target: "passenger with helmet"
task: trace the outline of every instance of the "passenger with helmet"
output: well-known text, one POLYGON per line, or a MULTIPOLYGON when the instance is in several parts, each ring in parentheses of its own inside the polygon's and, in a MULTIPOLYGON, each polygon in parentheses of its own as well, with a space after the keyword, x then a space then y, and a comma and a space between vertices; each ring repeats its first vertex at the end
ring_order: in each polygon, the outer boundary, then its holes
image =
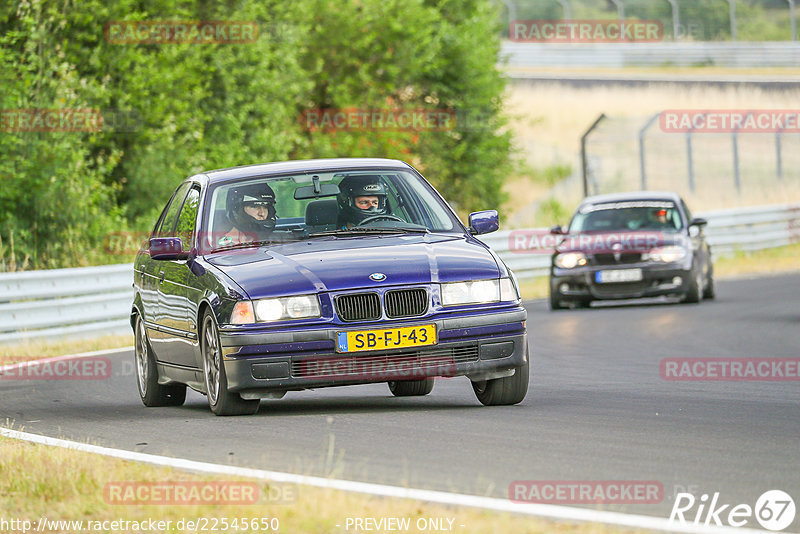
POLYGON ((233 186, 227 193, 226 214, 233 228, 218 240, 218 245, 223 246, 258 241, 267 240, 274 229, 276 225, 275 194, 271 187, 266 184, 256 184, 237 187, 233 186))
POLYGON ((337 199, 339 213, 337 222, 338 228, 351 228, 359 225, 364 221, 372 217, 391 214, 391 210, 388 204, 385 186, 381 183, 378 176, 370 175, 346 176, 339 184, 339 192, 337 199))
POLYGON ((667 209, 660 208, 649 211, 648 215, 648 219, 646 227, 651 228, 655 228, 659 229, 666 228, 671 226, 671 224, 668 220, 668 213, 667 209))

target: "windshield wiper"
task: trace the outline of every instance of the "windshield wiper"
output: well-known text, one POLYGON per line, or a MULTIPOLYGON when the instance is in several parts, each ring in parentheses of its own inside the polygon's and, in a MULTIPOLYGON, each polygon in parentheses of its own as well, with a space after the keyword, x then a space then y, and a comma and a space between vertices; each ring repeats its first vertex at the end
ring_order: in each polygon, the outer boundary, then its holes
POLYGON ((431 232, 426 228, 399 227, 369 228, 365 227, 356 227, 352 228, 342 229, 312 233, 307 237, 332 236, 355 235, 381 235, 405 233, 413 233, 426 234, 431 232))
POLYGON ((264 240, 238 243, 216 248, 211 250, 211 253, 232 250, 265 246, 269 245, 286 243, 291 242, 295 242, 301 239, 300 237, 292 236, 286 236, 285 238, 268 240, 264 240))

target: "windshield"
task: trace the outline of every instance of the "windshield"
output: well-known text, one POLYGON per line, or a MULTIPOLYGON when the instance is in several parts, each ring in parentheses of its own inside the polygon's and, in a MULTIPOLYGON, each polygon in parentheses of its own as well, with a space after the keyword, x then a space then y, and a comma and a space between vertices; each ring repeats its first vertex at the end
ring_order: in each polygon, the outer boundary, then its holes
POLYGON ((650 230, 657 231, 676 232, 683 228, 683 223, 677 206, 673 202, 655 201, 637 201, 620 203, 591 205, 581 208, 572 221, 569 228, 569 233, 650 230))
POLYGON ((307 173, 268 178, 258 177, 212 186, 206 210, 200 247, 206 251, 310 239, 326 236, 344 236, 366 234, 446 232, 459 231, 457 219, 423 179, 409 172, 398 170, 374 170, 370 169, 307 173))

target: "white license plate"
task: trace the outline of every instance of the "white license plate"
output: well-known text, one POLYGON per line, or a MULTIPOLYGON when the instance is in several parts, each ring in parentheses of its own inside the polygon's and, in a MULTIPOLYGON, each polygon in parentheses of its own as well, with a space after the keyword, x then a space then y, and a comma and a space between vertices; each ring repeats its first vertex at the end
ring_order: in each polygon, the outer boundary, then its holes
POLYGON ((634 269, 624 269, 600 271, 596 272, 595 279, 597 283, 613 283, 636 282, 643 280, 642 269, 638 268, 634 269))

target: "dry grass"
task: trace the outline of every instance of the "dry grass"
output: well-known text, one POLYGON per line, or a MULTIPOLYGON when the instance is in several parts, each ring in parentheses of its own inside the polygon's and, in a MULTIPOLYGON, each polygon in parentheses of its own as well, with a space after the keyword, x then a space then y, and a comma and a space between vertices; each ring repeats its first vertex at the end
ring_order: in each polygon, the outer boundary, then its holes
MULTIPOLYGON (((562 163, 573 166, 575 179, 554 192, 557 200, 570 211, 584 197, 580 177, 580 137, 602 112, 613 120, 603 122, 589 140, 590 164, 601 192, 640 189, 638 131, 650 117, 666 109, 796 109, 800 96, 800 86, 782 91, 769 91, 752 87, 712 87, 657 85, 637 87, 601 86, 581 89, 548 81, 529 85, 512 84, 508 91, 507 110, 513 118, 511 129, 515 135, 515 142, 526 162, 538 168, 562 163)), ((733 144, 730 134, 699 134, 694 136, 693 154, 696 188, 694 194, 689 191, 685 134, 662 133, 657 122, 648 131, 646 138, 648 189, 675 190, 682 194, 695 212, 740 206, 800 201, 800 134, 783 135, 783 181, 777 180, 775 134, 740 134, 738 142, 742 185, 741 192, 736 192, 733 168, 733 144)), ((536 220, 535 214, 519 212, 535 210, 537 201, 552 193, 530 186, 522 176, 508 182, 506 189, 514 199, 508 206, 509 219, 519 228, 536 220)), ((696 74, 707 74, 708 70, 699 70, 696 74)), ((672 70, 658 70, 661 75, 672 70)))
POLYGON ((59 448, 33 444, 0 437, 0 508, 5 519, 16 518, 34 521, 41 517, 53 520, 113 521, 118 519, 132 521, 157 520, 172 521, 173 528, 179 519, 218 518, 278 518, 280 532, 303 533, 344 532, 347 517, 374 518, 397 517, 410 519, 412 527, 408 532, 420 532, 415 527, 418 518, 453 518, 453 531, 473 533, 511 532, 516 533, 619 533, 633 531, 600 525, 579 525, 550 521, 526 516, 431 504, 419 501, 373 497, 354 493, 303 486, 281 486, 258 481, 260 499, 256 504, 220 505, 215 504, 158 506, 142 504, 109 504, 104 499, 103 490, 107 483, 125 481, 231 481, 244 479, 233 477, 215 477, 198 475, 59 448), (293 497, 279 502, 269 499, 271 487, 273 494, 293 497))
POLYGON ((133 334, 128 335, 113 335, 94 338, 56 341, 34 340, 20 344, 8 345, 0 345, 0 363, 4 364, 37 359, 47 357, 66 355, 116 348, 131 347, 133 343, 133 334))
POLYGON ((718 278, 743 276, 757 274, 774 274, 800 271, 800 243, 789 246, 750 252, 738 252, 732 256, 719 258, 714 261, 715 274, 718 278))

